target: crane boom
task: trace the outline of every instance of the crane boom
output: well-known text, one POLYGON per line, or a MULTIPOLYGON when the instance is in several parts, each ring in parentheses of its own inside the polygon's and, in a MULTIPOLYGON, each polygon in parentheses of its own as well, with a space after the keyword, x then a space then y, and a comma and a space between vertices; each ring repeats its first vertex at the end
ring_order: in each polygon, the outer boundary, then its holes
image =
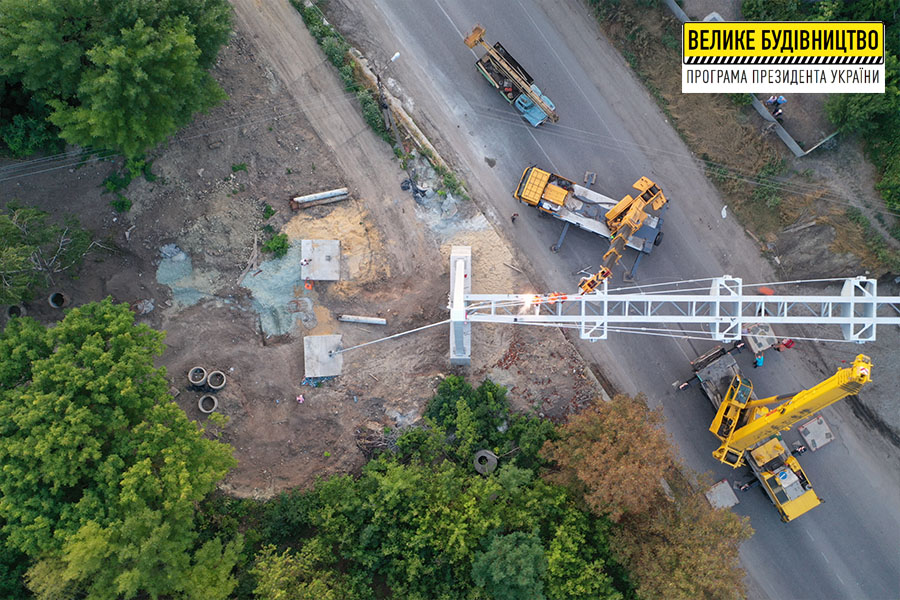
POLYGON ((710 429, 723 443, 712 454, 722 462, 737 467, 743 465, 745 452, 759 443, 774 436, 780 431, 787 430, 798 421, 848 396, 856 394, 871 378, 872 359, 861 354, 856 357, 851 367, 840 369, 832 376, 811 388, 790 396, 779 396, 758 400, 752 400, 752 384, 740 375, 735 375, 725 398, 719 407, 710 429), (765 406, 786 399, 783 403, 770 409, 765 406))
MULTIPOLYGON (((549 105, 540 94, 534 91, 530 79, 518 63, 503 55, 495 48, 486 43, 483 38, 485 30, 481 25, 476 25, 471 33, 464 39, 464 43, 471 49, 478 45, 482 46, 485 51, 489 61, 502 73, 511 79, 519 92, 529 98, 535 105, 539 107, 550 121, 557 122, 559 118, 554 106, 549 105)), ((495 80, 494 85, 500 85, 495 80)), ((489 73, 484 75, 489 77, 489 73)))

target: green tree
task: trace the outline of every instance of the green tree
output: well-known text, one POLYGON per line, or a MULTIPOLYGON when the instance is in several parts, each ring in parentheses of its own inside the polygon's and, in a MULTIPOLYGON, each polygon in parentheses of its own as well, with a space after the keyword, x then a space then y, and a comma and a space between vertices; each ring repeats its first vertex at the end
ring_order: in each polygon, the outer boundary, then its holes
MULTIPOLYGON (((587 540, 589 533, 587 516, 572 510, 557 527, 547 550, 548 567, 546 592, 549 600, 580 600, 586 598, 598 600, 621 600, 622 594, 614 588, 613 580, 607 572, 605 562, 587 540)), ((597 536, 598 540, 604 538, 597 536)))
POLYGON ((543 577, 547 567, 547 561, 539 537, 534 533, 515 532, 510 534, 494 536, 485 552, 480 552, 475 555, 472 572, 473 580, 495 600, 543 600, 543 577))
POLYGON ((265 546, 256 557, 256 563, 251 571, 258 582, 254 591, 257 600, 351 600, 356 595, 347 584, 343 576, 334 571, 321 568, 322 556, 329 553, 330 549, 323 546, 320 539, 314 539, 303 546, 299 553, 295 554, 286 550, 279 555, 273 545, 265 546))
POLYGON ((190 34, 187 18, 182 17, 168 22, 157 29, 148 26, 140 19, 130 28, 121 30, 121 37, 107 39, 85 53, 92 66, 83 73, 77 95, 81 100, 76 106, 62 100, 50 100, 52 110, 49 120, 60 129, 60 136, 72 144, 113 148, 130 157, 139 155, 187 123, 195 112, 204 111, 226 97, 221 88, 198 63, 200 52, 190 34))
POLYGON ((0 260, 0 304, 12 304, 32 299, 37 288, 48 284, 55 275, 79 265, 92 244, 89 234, 78 226, 77 221, 69 219, 63 226, 47 222, 48 213, 33 208, 10 205, 4 210, 0 210, 0 260))
POLYGON ((153 366, 154 357, 161 355, 163 334, 134 323, 134 315, 126 305, 106 300, 70 310, 62 321, 49 330, 28 317, 11 321, 0 337, 0 460, 0 512, 8 544, 37 561, 27 577, 38 598, 53 598, 64 592, 97 599, 169 595, 180 598, 226 598, 235 584, 230 574, 241 544, 240 538, 224 545, 216 538, 199 546, 194 526, 195 504, 206 496, 234 463, 229 446, 206 438, 169 397, 164 370, 153 366))
MULTIPOLYGON (((900 60, 888 53, 885 66, 885 94, 847 94, 831 95, 826 102, 826 111, 830 120, 838 126, 840 131, 847 133, 858 133, 864 136, 875 134, 887 123, 900 128, 900 69, 900 60)), ((894 132, 900 136, 899 128, 894 132)))
POLYGON ((558 470, 549 475, 550 480, 566 485, 577 491, 597 514, 607 515, 614 521, 619 521, 625 513, 637 513, 647 510, 651 503, 655 491, 660 489, 660 480, 671 465, 673 452, 661 425, 663 419, 661 411, 648 409, 642 397, 632 398, 618 394, 609 402, 596 402, 592 407, 573 417, 560 429, 560 440, 545 444, 544 455, 558 466, 558 470))
POLYGON ((230 5, 224 0, 160 0, 153 2, 131 0, 0 0, 0 78, 5 78, 7 88, 20 85, 36 104, 20 113, 22 117, 44 118, 45 106, 53 110, 48 119, 60 127, 62 137, 72 142, 120 151, 134 157, 187 123, 194 113, 205 110, 225 97, 223 92, 204 70, 212 66, 221 45, 226 42, 230 29, 230 5))

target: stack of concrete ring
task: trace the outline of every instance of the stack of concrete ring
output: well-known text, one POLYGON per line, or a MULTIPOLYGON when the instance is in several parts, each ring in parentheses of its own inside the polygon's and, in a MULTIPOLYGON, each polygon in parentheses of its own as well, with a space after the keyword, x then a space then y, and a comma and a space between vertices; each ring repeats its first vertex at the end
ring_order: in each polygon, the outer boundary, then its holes
POLYGON ((215 394, 224 388, 226 384, 226 377, 224 373, 218 370, 208 371, 204 368, 200 366, 195 366, 188 371, 188 379, 190 387, 195 390, 202 393, 198 401, 198 408, 202 414, 209 414, 215 411, 218 406, 218 400, 215 394))

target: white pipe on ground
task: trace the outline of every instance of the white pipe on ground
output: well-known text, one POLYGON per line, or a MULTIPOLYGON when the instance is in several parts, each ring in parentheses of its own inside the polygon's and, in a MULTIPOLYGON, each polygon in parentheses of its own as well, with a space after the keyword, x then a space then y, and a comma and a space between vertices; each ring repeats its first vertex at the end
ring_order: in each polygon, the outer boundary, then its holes
POLYGON ((301 196, 295 197, 292 199, 295 201, 302 204, 308 202, 333 198, 341 196, 346 196, 349 192, 347 188, 339 188, 329 191, 323 192, 301 196))
POLYGON ((346 322, 367 324, 380 325, 386 325, 386 319, 373 317, 368 317, 349 315, 340 315, 338 318, 339 321, 346 322))

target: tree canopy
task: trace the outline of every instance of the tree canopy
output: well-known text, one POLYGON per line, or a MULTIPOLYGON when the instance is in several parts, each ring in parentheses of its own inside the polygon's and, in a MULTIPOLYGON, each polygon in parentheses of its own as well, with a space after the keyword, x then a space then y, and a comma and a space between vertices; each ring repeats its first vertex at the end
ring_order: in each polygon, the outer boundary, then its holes
POLYGON ((546 444, 544 454, 559 467, 549 478, 578 490, 591 509, 618 522, 625 513, 638 513, 646 511, 660 489, 660 481, 671 466, 671 447, 661 426, 662 416, 660 411, 649 410, 642 398, 633 399, 623 395, 617 395, 609 402, 596 402, 587 410, 574 416, 561 428, 559 441, 546 444))
POLYGON ((743 0, 742 11, 747 20, 820 21, 882 21, 885 26, 885 94, 842 94, 829 96, 825 108, 829 118, 841 132, 858 134, 862 138, 873 161, 881 173, 881 179, 876 185, 889 209, 900 210, 900 59, 900 4, 895 0, 824 0, 817 2, 804 2, 800 0, 743 0))
POLYGON ((740 519, 730 510, 714 510, 703 495, 684 485, 670 498, 664 492, 660 482, 664 477, 682 479, 677 470, 674 451, 661 427, 662 413, 647 408, 644 399, 618 395, 609 402, 600 402, 572 418, 560 429, 559 440, 545 443, 544 455, 557 467, 546 476, 577 491, 592 511, 619 523, 611 532, 610 546, 614 556, 626 567, 640 597, 648 600, 658 598, 677 600, 741 598, 743 573, 738 564, 738 546, 753 533, 746 519, 740 519))
POLYGON ((0 304, 12 304, 33 299, 36 289, 49 283, 54 275, 79 265, 92 243, 90 235, 79 226, 76 220, 68 218, 62 226, 47 221, 48 214, 38 209, 10 204, 5 210, 0 210, 0 239, 4 240, 0 248, 0 304))
POLYGON ((628 584, 614 578, 608 544, 608 522, 580 510, 566 489, 537 478, 537 451, 552 432, 552 424, 531 417, 511 415, 503 388, 488 381, 474 389, 458 377, 447 377, 426 411, 435 417, 426 428, 414 428, 399 436, 397 452, 381 454, 369 461, 358 478, 345 475, 319 482, 311 493, 287 493, 267 506, 262 538, 287 546, 287 553, 265 546, 255 560, 256 595, 267 600, 340 597, 350 600, 390 597, 412 600, 441 599, 620 600, 628 584), (480 476, 473 467, 471 451, 485 448, 509 452, 495 472, 480 476))
POLYGON ((70 310, 58 325, 48 329, 28 317, 11 320, 0 337, 0 464, 0 516, 7 545, 36 561, 25 578, 38 599, 74 596, 102 599, 133 598, 141 594, 187 598, 227 598, 235 584, 230 573, 241 545, 239 538, 227 543, 216 537, 199 544, 194 526, 195 504, 207 495, 234 464, 229 446, 206 438, 169 396, 163 369, 154 368, 153 359, 162 353, 163 334, 136 323, 127 305, 116 305, 109 299, 70 310))
POLYGON ((149 3, 138 0, 0 0, 0 133, 13 150, 22 153, 34 147, 35 142, 27 136, 48 136, 48 130, 41 123, 52 124, 60 137, 73 144, 118 151, 130 157, 138 155, 187 123, 195 112, 204 111, 223 99, 225 94, 207 72, 230 31, 230 8, 226 0, 161 0, 149 3))

